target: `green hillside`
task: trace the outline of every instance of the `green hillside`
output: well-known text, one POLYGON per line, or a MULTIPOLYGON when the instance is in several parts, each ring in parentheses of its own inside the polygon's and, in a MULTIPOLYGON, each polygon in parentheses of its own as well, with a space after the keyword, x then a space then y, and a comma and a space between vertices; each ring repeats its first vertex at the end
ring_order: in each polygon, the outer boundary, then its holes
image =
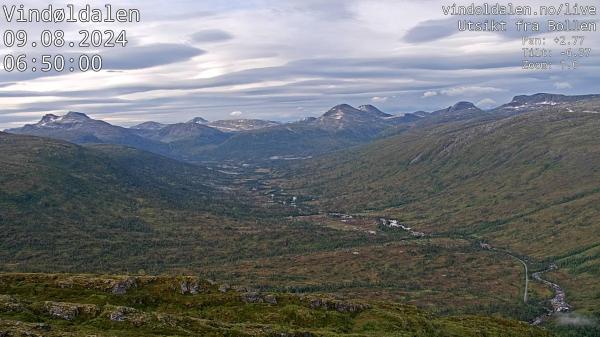
POLYGON ((168 261, 186 253, 177 249, 186 243, 205 242, 213 231, 218 231, 239 214, 252 214, 251 207, 247 207, 243 195, 223 190, 224 175, 207 169, 182 163, 142 151, 110 145, 83 147, 64 142, 41 138, 0 133, 0 247, 0 267, 5 270, 76 270, 80 271, 153 269, 161 270, 168 261), (194 236, 194 230, 208 237, 203 239, 194 236))
POLYGON ((400 134, 362 147, 295 166, 293 172, 281 175, 290 181, 286 186, 299 193, 315 196, 317 205, 323 209, 387 215, 420 230, 437 235, 456 235, 490 241, 495 247, 505 247, 543 263, 557 262, 561 271, 550 274, 567 285, 567 294, 579 310, 596 312, 600 311, 599 293, 600 259, 598 255, 600 224, 597 220, 600 216, 600 126, 599 101, 593 100, 568 105, 542 106, 535 111, 507 118, 469 120, 441 125, 412 128, 400 134))
POLYGON ((264 161, 272 157, 289 158, 307 157, 340 149, 364 142, 364 139, 357 139, 356 135, 349 132, 334 132, 299 123, 284 125, 236 134, 214 148, 203 148, 197 151, 198 158, 207 158, 217 160, 252 161, 264 161))

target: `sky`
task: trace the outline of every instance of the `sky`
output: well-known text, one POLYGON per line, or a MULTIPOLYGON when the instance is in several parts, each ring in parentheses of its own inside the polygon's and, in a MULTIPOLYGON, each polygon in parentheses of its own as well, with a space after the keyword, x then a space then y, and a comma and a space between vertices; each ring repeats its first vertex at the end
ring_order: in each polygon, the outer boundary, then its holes
MULTIPOLYGON (((527 71, 520 69, 522 41, 520 33, 459 32, 456 28, 457 17, 444 16, 441 7, 453 1, 423 0, 193 0, 123 0, 112 3, 113 7, 140 9, 142 19, 140 23, 122 24, 32 24, 2 23, 1 29, 26 29, 33 38, 44 29, 63 29, 69 41, 78 39, 80 29, 127 30, 128 47, 75 49, 68 50, 31 48, 11 49, 0 46, 0 56, 10 53, 34 55, 61 53, 68 57, 84 53, 102 55, 104 68, 101 72, 71 73, 8 73, 0 68, 0 130, 36 122, 46 113, 62 114, 68 111, 78 111, 115 124, 129 126, 149 120, 167 123, 182 122, 198 116, 211 120, 238 118, 256 118, 280 121, 292 121, 322 114, 334 105, 345 103, 355 105, 372 104, 389 113, 399 114, 421 110, 432 111, 465 100, 473 102, 482 108, 490 108, 508 102, 515 95, 548 92, 570 94, 600 93, 597 85, 600 81, 599 33, 586 33, 585 47, 592 47, 592 56, 576 71, 527 71)), ((48 6, 48 1, 33 0, 13 3, 42 9, 48 6)), ((88 3, 101 8, 105 1, 68 1, 78 7, 88 3)), ((512 3, 533 5, 559 3, 537 0, 512 3)), ((558 34, 542 33, 537 36, 552 37, 558 34)), ((61 7, 61 2, 53 2, 53 6, 61 7)), ((580 5, 594 2, 579 1, 580 5)))

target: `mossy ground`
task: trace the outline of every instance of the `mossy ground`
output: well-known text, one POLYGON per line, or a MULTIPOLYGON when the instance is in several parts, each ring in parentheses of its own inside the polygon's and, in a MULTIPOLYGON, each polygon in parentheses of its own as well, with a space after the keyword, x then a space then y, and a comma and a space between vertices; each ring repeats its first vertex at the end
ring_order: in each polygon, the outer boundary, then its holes
POLYGON ((54 274, 1 274, 0 282, 0 332, 7 336, 18 336, 25 334, 32 336, 282 336, 512 336, 551 336, 548 332, 520 322, 497 318, 473 316, 458 316, 438 317, 411 306, 379 301, 367 302, 354 302, 314 294, 305 296, 279 293, 256 293, 244 288, 231 289, 193 277, 140 277, 54 274))

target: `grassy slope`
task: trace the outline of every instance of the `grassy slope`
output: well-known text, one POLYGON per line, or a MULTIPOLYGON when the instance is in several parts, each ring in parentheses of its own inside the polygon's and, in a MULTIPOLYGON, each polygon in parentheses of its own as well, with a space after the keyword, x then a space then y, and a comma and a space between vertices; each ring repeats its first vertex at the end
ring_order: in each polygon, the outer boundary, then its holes
POLYGON ((209 235, 214 223, 231 223, 238 212, 250 213, 233 195, 222 192, 215 185, 222 177, 207 170, 136 150, 112 146, 87 148, 63 142, 34 137, 0 134, 0 228, 0 260, 3 269, 28 270, 116 270, 161 269, 172 259, 183 259, 187 252, 177 250, 197 235, 209 235), (195 225, 195 229, 186 240, 180 241, 186 234, 179 227, 195 225), (202 229, 209 229, 204 233, 200 233, 202 229))
MULTIPOLYGON (((442 239, 431 239, 370 244, 345 248, 239 261, 227 266, 215 267, 215 274, 220 279, 232 279, 261 288, 292 292, 321 292, 334 293, 347 298, 375 299, 413 304, 437 313, 492 314, 528 320, 540 313, 539 308, 533 305, 527 306, 522 304, 523 284, 523 268, 508 257, 479 250, 462 240, 442 239)), ((530 289, 532 304, 549 295, 546 289, 535 284, 530 289)))
POLYGON ((516 336, 550 336, 547 332, 523 323, 501 319, 473 316, 436 317, 410 306, 372 302, 345 302, 326 296, 301 296, 273 293, 253 293, 246 289, 220 291, 217 286, 194 277, 133 277, 122 294, 114 294, 115 284, 125 284, 126 277, 111 276, 40 274, 1 274, 0 279, 0 332, 50 336, 185 336, 407 336, 415 337, 422 336, 516 336), (185 288, 194 287, 197 293, 182 292, 182 284, 185 288))
POLYGON ((437 233, 443 232, 479 236, 540 260, 557 261, 575 280, 567 291, 576 307, 599 311, 597 279, 600 275, 600 260, 597 255, 600 209, 600 138, 597 131, 600 126, 600 115, 582 111, 599 111, 600 103, 596 101, 568 106, 575 112, 568 112, 566 107, 547 107, 535 112, 494 121, 467 121, 440 126, 417 128, 361 148, 307 163, 294 172, 299 176, 290 186, 308 194, 321 196, 319 203, 323 208, 353 211, 369 209, 394 216, 420 229, 437 233), (587 296, 577 296, 582 290, 587 296))

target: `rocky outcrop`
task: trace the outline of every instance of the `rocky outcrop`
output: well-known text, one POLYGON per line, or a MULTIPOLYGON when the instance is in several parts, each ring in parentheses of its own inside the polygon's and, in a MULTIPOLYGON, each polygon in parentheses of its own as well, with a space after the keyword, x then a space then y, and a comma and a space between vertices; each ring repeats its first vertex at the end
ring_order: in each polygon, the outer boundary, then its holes
POLYGON ((120 322, 128 320, 132 318, 132 317, 136 317, 140 315, 139 314, 138 310, 134 309, 134 308, 122 306, 117 306, 119 307, 115 307, 112 311, 110 311, 108 315, 110 320, 113 321, 120 322))
POLYGON ((268 294, 270 295, 264 295, 264 300, 266 303, 273 304, 273 305, 277 304, 277 298, 273 295, 268 294))
POLYGON ((183 295, 187 294, 191 294, 194 295, 199 293, 200 289, 199 281, 197 279, 191 278, 185 278, 184 280, 180 281, 179 288, 180 286, 180 293, 183 295))
POLYGON ((121 295, 125 294, 128 290, 137 286, 137 279, 134 277, 129 277, 124 280, 119 281, 115 282, 112 288, 112 293, 114 294, 121 295))
POLYGON ((228 284, 223 284, 219 286, 218 289, 221 292, 226 292, 230 290, 231 290, 231 286, 228 284))
POLYGON ((242 293, 240 296, 241 300, 245 303, 260 303, 277 304, 277 298, 273 295, 264 295, 257 292, 245 292, 247 293, 242 293))
POLYGON ((343 313, 358 313, 370 308, 370 306, 366 304, 345 302, 345 301, 331 299, 319 298, 313 298, 309 300, 309 304, 310 308, 314 309, 318 309, 333 310, 343 313))
POLYGON ((18 300, 12 296, 6 295, 0 295, 0 312, 21 312, 25 310, 25 306, 18 300))
POLYGON ((80 304, 60 302, 52 302, 48 301, 44 303, 44 307, 47 313, 52 316, 58 318, 71 321, 81 315, 90 316, 95 317, 99 311, 97 305, 87 304, 80 304))
POLYGON ((308 332, 281 332, 283 333, 278 333, 275 335, 273 336, 280 337, 313 337, 317 336, 312 333, 308 332))
POLYGON ((264 301, 264 299, 256 292, 248 292, 240 295, 241 299, 244 303, 263 303, 264 301))

